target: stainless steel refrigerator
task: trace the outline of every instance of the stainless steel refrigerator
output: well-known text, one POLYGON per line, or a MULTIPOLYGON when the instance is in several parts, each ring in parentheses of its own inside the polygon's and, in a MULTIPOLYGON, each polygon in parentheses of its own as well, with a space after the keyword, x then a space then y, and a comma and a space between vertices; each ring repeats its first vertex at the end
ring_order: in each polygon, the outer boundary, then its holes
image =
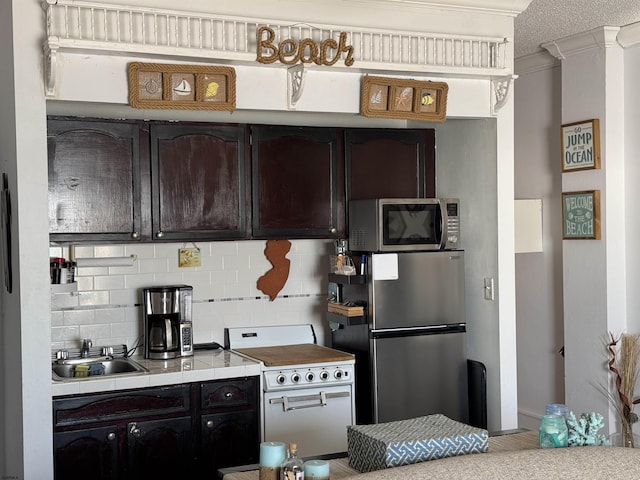
POLYGON ((462 422, 468 422, 467 369, 465 307, 464 251, 436 251, 381 254, 373 253, 364 254, 364 275, 344 282, 338 280, 342 301, 365 305, 365 316, 356 318, 332 316, 333 323, 332 340, 335 348, 356 354, 356 409, 357 423, 361 424, 386 422, 439 413, 462 422))

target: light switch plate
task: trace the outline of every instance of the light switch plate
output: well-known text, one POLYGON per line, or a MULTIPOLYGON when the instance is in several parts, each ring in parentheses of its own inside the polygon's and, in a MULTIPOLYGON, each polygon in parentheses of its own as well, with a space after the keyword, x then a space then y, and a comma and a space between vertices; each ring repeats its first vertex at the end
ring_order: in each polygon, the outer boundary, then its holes
POLYGON ((494 279, 489 277, 485 277, 487 278, 484 278, 484 298, 487 300, 493 301, 494 299, 494 279))

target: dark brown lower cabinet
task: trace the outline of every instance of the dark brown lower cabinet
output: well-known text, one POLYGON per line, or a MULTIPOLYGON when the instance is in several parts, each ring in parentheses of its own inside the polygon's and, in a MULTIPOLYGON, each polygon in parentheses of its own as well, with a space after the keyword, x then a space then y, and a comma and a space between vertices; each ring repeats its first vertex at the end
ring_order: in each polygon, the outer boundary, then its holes
POLYGON ((214 472, 221 468, 258 463, 258 451, 250 446, 259 444, 258 416, 257 411, 236 412, 202 416, 201 423, 201 474, 201 478, 213 478, 203 476, 208 472, 214 472))
POLYGON ((258 376, 207 382, 140 389, 127 391, 59 397, 53 400, 54 432, 54 467, 56 479, 130 479, 149 478, 174 480, 178 478, 217 478, 217 469, 225 467, 258 462, 259 446, 259 405, 258 376), (224 392, 221 402, 212 402, 208 392, 224 392))
POLYGON ((81 480, 92 478, 98 480, 114 480, 119 478, 118 437, 118 429, 112 426, 97 428, 83 428, 54 434, 55 474, 56 479, 81 480))
POLYGON ((162 419, 138 422, 132 422, 127 425, 127 478, 147 478, 173 480, 180 478, 190 478, 194 472, 194 442, 191 416, 178 418, 162 419))

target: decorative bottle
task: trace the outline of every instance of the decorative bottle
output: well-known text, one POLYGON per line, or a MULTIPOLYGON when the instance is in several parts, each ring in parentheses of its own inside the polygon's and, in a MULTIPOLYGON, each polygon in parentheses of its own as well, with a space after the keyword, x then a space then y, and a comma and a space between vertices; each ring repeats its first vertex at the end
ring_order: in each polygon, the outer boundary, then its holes
POLYGON ((297 455, 297 444, 293 443, 289 443, 289 454, 287 459, 283 463, 281 469, 281 480, 304 480, 304 462, 297 455))
POLYGON ((568 429, 564 416, 554 414, 548 415, 545 414, 542 418, 539 430, 539 440, 540 448, 562 448, 568 446, 568 429))

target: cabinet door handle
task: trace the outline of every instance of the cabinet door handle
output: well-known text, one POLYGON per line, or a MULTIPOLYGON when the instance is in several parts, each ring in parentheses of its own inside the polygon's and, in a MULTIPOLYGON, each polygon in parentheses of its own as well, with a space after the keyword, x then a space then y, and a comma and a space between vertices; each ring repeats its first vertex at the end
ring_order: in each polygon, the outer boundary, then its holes
POLYGON ((139 232, 133 232, 132 235, 131 235, 133 239, 138 239, 140 236, 139 232))
POLYGON ((333 227, 329 227, 329 231, 332 235, 333 234, 337 233, 337 228, 332 226, 333 227))
POLYGON ((162 238, 164 235, 165 234, 161 231, 159 231, 158 233, 157 231, 156 237, 158 238, 162 238))
POLYGON ((130 427, 130 434, 134 437, 139 438, 141 435, 141 431, 139 427, 138 428, 136 423, 132 423, 130 427))
POLYGON ((233 395, 231 392, 227 392, 224 394, 225 398, 226 399, 230 399, 234 396, 233 395))
POLYGON ((116 436, 117 435, 113 432, 110 432, 109 434, 108 432, 107 439, 111 441, 115 440, 116 436))
POLYGON ((210 429, 213 428, 214 424, 215 423, 211 420, 208 420, 206 423, 206 427, 210 429))

